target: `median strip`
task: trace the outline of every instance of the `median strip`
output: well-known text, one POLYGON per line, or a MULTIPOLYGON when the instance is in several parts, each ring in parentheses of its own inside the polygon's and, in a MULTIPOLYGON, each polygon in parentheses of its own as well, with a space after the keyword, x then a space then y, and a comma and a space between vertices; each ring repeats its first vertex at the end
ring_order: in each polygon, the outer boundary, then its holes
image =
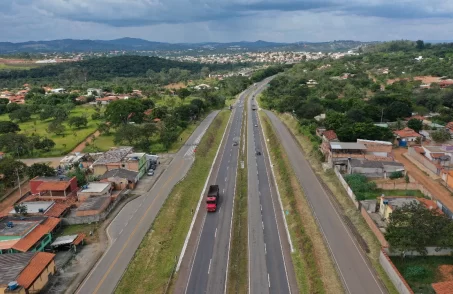
POLYGON ((206 132, 197 148, 195 161, 184 179, 174 187, 156 218, 152 226, 141 243, 117 288, 115 293, 163 293, 168 290, 176 266, 177 258, 181 251, 186 236, 188 232, 193 211, 196 207, 211 166, 230 116, 231 111, 221 111, 214 120, 206 132))
POLYGON ((274 171, 284 210, 286 219, 295 250, 292 254, 292 258, 296 274, 296 277, 300 293, 341 293, 343 288, 323 239, 321 232, 320 232, 307 200, 291 166, 289 159, 278 139, 268 117, 265 113, 259 113, 267 140, 273 143, 268 145, 271 158, 274 165, 274 171))
POLYGON ((246 130, 246 120, 247 112, 245 107, 244 111, 243 122, 241 132, 241 143, 239 146, 239 160, 237 170, 235 195, 232 233, 230 243, 231 241, 230 256, 228 270, 228 278, 227 293, 248 293, 248 256, 247 243, 248 237, 247 214, 248 209, 247 204, 248 194, 247 196, 248 183, 247 170, 246 161, 247 163, 246 140, 245 136, 246 130))

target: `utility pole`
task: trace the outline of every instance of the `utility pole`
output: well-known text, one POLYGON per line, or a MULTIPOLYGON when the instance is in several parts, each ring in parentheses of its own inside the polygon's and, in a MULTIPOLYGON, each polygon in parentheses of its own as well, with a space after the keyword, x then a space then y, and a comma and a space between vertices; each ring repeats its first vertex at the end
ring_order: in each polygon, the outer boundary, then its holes
POLYGON ((21 184, 20 180, 19 173, 19 172, 17 168, 15 170, 16 172, 18 183, 20 193, 20 197, 24 196, 22 195, 21 184))
POLYGON ((381 124, 383 120, 383 116, 384 108, 382 108, 381 117, 381 124))

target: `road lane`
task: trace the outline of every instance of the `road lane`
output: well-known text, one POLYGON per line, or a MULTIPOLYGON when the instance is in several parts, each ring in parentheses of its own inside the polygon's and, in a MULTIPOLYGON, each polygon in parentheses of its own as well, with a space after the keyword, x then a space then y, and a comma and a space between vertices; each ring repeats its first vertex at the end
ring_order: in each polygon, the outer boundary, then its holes
POLYGON ((309 202, 312 206, 331 251, 338 266, 340 275, 345 285, 348 292, 354 294, 361 294, 365 293, 374 294, 379 294, 386 293, 386 290, 381 286, 367 262, 363 252, 359 248, 354 239, 341 218, 335 209, 329 197, 308 163, 300 149, 300 147, 284 124, 270 111, 266 111, 287 154, 290 159, 291 164, 309 202))
POLYGON ((130 205, 127 210, 122 211, 117 215, 115 219, 122 219, 125 223, 124 228, 119 231, 115 230, 115 237, 112 243, 81 285, 76 292, 81 294, 90 293, 112 293, 116 287, 126 269, 141 241, 146 234, 160 209, 171 191, 174 185, 182 179, 190 168, 194 160, 193 153, 187 153, 196 142, 199 137, 209 126, 219 111, 215 111, 207 116, 200 124, 177 154, 151 190, 147 193, 134 200, 134 205, 130 205), (131 211, 135 211, 131 216, 131 211))

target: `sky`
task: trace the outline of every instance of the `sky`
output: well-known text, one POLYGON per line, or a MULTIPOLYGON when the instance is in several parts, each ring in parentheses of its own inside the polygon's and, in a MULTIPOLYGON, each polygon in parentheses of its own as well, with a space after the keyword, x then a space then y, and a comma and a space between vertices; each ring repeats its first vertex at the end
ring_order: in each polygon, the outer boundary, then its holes
POLYGON ((350 40, 365 41, 380 41, 402 39, 444 40, 453 35, 453 1, 444 0, 280 0, 0 0, 0 42, 21 42, 33 40, 78 39, 99 39, 106 40, 127 37, 142 38, 147 40, 173 43, 184 42, 221 42, 261 40, 279 42, 350 40))

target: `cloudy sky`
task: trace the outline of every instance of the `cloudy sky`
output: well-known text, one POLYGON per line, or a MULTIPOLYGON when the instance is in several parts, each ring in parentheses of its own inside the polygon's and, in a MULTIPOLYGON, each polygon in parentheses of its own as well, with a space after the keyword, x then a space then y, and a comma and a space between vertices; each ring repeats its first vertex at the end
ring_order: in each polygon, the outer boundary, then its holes
POLYGON ((363 41, 404 39, 445 40, 453 35, 453 0, 279 0, 0 0, 0 41, 20 42, 31 40, 47 40, 68 38, 81 39, 111 39, 123 37, 136 37, 154 41, 175 42, 193 42, 216 41, 223 42, 244 40, 249 41, 261 40, 281 42, 347 40, 359 40, 363 41))

